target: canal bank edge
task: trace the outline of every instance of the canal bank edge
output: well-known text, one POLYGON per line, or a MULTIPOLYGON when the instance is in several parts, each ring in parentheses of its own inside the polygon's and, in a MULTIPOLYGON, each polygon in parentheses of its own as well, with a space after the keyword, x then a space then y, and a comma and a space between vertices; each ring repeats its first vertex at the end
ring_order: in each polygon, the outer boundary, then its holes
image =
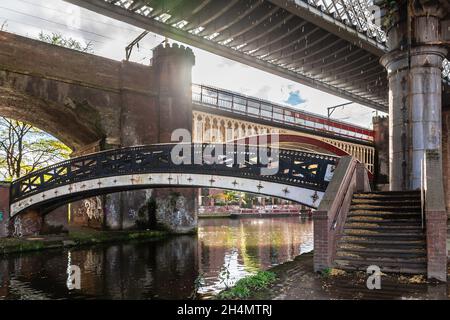
POLYGON ((293 261, 292 260, 270 268, 265 271, 260 270, 255 274, 250 275, 241 279, 232 287, 223 290, 213 297, 214 299, 223 300, 228 299, 261 300, 272 300, 274 296, 271 289, 284 282, 288 277, 289 271, 294 269, 298 265, 302 265, 308 263, 313 258, 313 251, 296 256, 293 261), (245 286, 249 291, 247 296, 240 298, 234 294, 234 292, 240 280, 246 282, 247 279, 251 279, 261 273, 267 273, 274 276, 269 276, 271 279, 264 285, 260 287, 245 286))
MULTIPOLYGON (((369 290, 366 286, 367 274, 359 271, 345 271, 338 269, 328 269, 321 273, 313 272, 313 251, 297 256, 294 260, 286 262, 268 269, 264 272, 274 273, 275 277, 268 285, 257 289, 250 288, 249 294, 244 298, 226 296, 226 299, 259 300, 323 300, 374 299, 450 299, 449 289, 446 283, 428 280, 422 275, 381 274, 382 278, 382 288, 378 290, 369 290)), ((232 291, 234 287, 221 291, 214 299, 224 299, 223 294, 232 291)), ((447 274, 450 280, 450 264, 447 274)))
POLYGON ((140 231, 135 230, 131 231, 102 231, 83 229, 76 229, 65 235, 42 236, 38 236, 23 238, 4 238, 0 239, 0 256, 7 254, 44 250, 67 247, 74 247, 106 243, 111 243, 137 241, 159 240, 174 235, 166 231, 158 231, 154 230, 140 231))

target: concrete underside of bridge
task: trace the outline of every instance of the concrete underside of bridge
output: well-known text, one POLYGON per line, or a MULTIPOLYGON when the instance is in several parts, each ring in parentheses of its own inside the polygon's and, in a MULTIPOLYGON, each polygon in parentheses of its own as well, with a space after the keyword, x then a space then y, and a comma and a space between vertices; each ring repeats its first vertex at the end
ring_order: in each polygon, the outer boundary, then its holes
MULTIPOLYGON (((53 135, 72 148, 75 156, 113 148, 166 142, 170 142, 172 131, 181 128, 192 130, 191 72, 195 59, 191 50, 179 46, 167 47, 160 46, 155 49, 151 67, 124 61, 119 62, 50 45, 0 31, 0 115, 29 123, 53 135)), ((149 196, 145 191, 136 191, 109 195, 99 198, 89 199, 70 205, 73 221, 87 225, 116 229, 135 227, 136 221, 136 213, 147 204, 149 196)), ((197 190, 184 189, 165 192, 161 190, 156 193, 159 200, 169 199, 175 193, 187 199, 188 214, 194 217, 197 190)), ((169 221, 160 221, 169 227, 176 232, 178 228, 169 221)), ((168 207, 167 210, 176 210, 168 207)))

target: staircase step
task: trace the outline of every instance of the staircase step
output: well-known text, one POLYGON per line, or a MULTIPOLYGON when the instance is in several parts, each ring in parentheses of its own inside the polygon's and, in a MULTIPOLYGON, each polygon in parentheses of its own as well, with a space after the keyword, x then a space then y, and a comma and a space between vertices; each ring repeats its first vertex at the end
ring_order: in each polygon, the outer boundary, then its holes
POLYGON ((362 220, 352 220, 348 219, 346 224, 344 228, 363 229, 381 229, 381 230, 385 229, 389 230, 393 229, 406 230, 412 230, 423 231, 422 226, 420 221, 410 222, 411 221, 405 222, 398 222, 394 220, 390 219, 389 221, 383 220, 378 221, 362 220))
POLYGON ((417 274, 426 274, 427 271, 425 263, 410 263, 400 262, 402 263, 383 262, 377 259, 375 260, 367 260, 363 262, 360 261, 336 259, 334 264, 337 268, 345 270, 366 271, 368 266, 373 265, 379 266, 382 272, 389 273, 394 273, 417 274))
POLYGON ((353 198, 353 199, 364 200, 385 201, 404 201, 408 200, 417 201, 421 201, 421 199, 420 195, 392 195, 394 196, 382 195, 362 194, 355 194, 353 198))
POLYGON ((386 237, 389 239, 385 239, 378 237, 377 239, 376 237, 368 238, 359 236, 347 235, 343 235, 339 241, 339 244, 343 243, 350 244, 364 245, 368 247, 373 246, 383 246, 395 248, 402 247, 425 247, 425 243, 423 238, 413 240, 401 238, 392 239, 392 237, 386 237))
POLYGON ((410 236, 424 236, 423 230, 419 228, 419 229, 392 228, 354 228, 345 226, 344 229, 344 234, 364 235, 375 236, 385 236, 383 235, 395 237, 410 236))
POLYGON ((354 194, 350 208, 343 229, 343 233, 338 241, 335 265, 339 268, 346 270, 358 270, 365 271, 369 265, 378 265, 383 272, 394 272, 418 274, 426 273, 427 254, 426 247, 426 238, 422 225, 421 200, 419 191, 410 192, 378 192, 354 194))
POLYGON ((413 195, 416 196, 420 196, 420 192, 419 190, 415 191, 414 190, 412 191, 377 191, 367 192, 355 193, 354 196, 409 196, 413 195))
POLYGON ((356 231, 344 231, 344 236, 358 237, 362 239, 366 239, 368 241, 377 240, 375 239, 382 240, 395 240, 393 239, 402 240, 425 240, 425 235, 421 234, 403 233, 382 233, 384 232, 376 233, 369 232, 366 230, 360 230, 356 231))
POLYGON ((405 219, 410 218, 421 219, 421 216, 422 217, 420 212, 412 212, 382 211, 375 211, 365 210, 357 209, 359 210, 354 210, 349 212, 347 216, 349 217, 360 216, 374 217, 385 218, 395 219, 396 218, 405 219))
POLYGON ((354 257, 359 257, 363 259, 381 259, 385 258, 396 259, 426 259, 426 250, 422 248, 423 249, 412 248, 407 250, 405 249, 395 249, 389 250, 385 248, 352 248, 342 247, 336 253, 337 257, 341 258, 354 257))
POLYGON ((421 254, 426 255, 426 251, 425 247, 403 247, 399 248, 391 247, 379 246, 381 245, 369 247, 364 245, 350 244, 344 244, 346 243, 340 245, 338 252, 342 251, 349 252, 370 253, 379 254, 383 253, 398 254, 404 253, 413 254, 421 254))
POLYGON ((359 210, 372 211, 386 211, 393 212, 391 211, 398 212, 421 212, 421 206, 419 205, 407 205, 409 206, 401 205, 376 205, 356 204, 352 204, 350 208, 350 212, 359 210))
POLYGON ((388 200, 360 199, 352 199, 352 203, 351 201, 352 206, 360 206, 364 205, 369 206, 380 206, 384 207, 388 206, 389 207, 398 206, 419 207, 421 207, 421 201, 419 200, 388 200))
POLYGON ((413 226, 422 226, 421 218, 418 217, 406 219, 398 218, 386 218, 370 215, 372 216, 355 215, 357 216, 352 216, 347 218, 347 223, 360 223, 377 224, 381 226, 387 225, 392 226, 400 226, 404 225, 413 226))

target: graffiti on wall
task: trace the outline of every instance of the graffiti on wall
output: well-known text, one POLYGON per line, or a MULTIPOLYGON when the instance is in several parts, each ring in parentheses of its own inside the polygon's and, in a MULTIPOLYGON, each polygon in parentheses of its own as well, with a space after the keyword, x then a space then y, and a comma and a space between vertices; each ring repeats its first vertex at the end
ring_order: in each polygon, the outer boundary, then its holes
POLYGON ((86 214, 89 220, 96 220, 101 222, 103 219, 103 214, 104 214, 102 202, 101 198, 98 196, 96 197, 95 197, 83 200, 83 205, 79 208, 78 209, 78 214, 81 215, 86 214))
POLYGON ((19 237, 19 238, 23 236, 22 227, 22 223, 21 218, 19 215, 14 221, 14 227, 13 236, 15 237, 19 237))

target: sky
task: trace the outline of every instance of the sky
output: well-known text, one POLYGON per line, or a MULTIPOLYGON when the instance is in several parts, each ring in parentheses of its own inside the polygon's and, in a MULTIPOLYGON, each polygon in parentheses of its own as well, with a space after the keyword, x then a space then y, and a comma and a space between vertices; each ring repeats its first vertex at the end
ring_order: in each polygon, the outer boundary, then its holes
MULTIPOLYGON (((6 31, 36 39, 41 31, 47 34, 54 33, 59 33, 66 37, 71 37, 83 43, 92 42, 94 54, 119 61, 125 59, 125 47, 137 37, 144 30, 78 7, 60 0, 1 0, 0 5, 0 28, 3 24, 6 31)), ((196 58, 196 64, 193 69, 193 83, 209 85, 268 100, 302 110, 327 116, 327 107, 333 106, 347 102, 346 100, 260 70, 239 63, 207 52, 203 50, 192 47, 196 58)), ((343 108, 336 109, 331 118, 348 122, 369 128, 372 126, 372 117, 376 112, 372 109, 355 103, 343 108)), ((149 64, 152 55, 150 50, 162 42, 164 38, 156 34, 150 33, 139 44, 139 49, 135 48, 130 60, 138 63, 149 64)), ((379 116, 384 114, 378 111, 379 116)))

